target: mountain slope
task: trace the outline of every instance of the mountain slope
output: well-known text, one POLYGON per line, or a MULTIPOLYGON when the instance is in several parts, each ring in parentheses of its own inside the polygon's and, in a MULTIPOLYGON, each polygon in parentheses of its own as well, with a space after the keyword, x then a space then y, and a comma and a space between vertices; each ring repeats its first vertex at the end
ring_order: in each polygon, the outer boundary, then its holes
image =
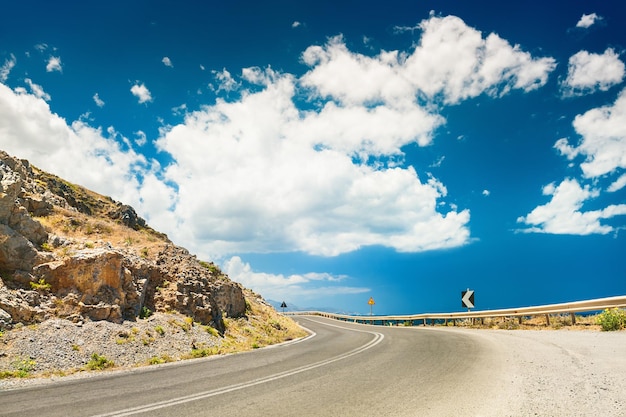
MULTIPOLYGON (((296 337, 301 334, 292 321, 279 315, 262 298, 232 281, 213 263, 200 261, 186 250, 173 244, 165 235, 152 229, 136 213, 133 208, 63 180, 0 151, 0 333, 0 345, 5 344, 4 354, 0 356, 0 368, 8 376, 24 354, 35 363, 34 370, 51 370, 56 368, 45 359, 49 355, 27 352, 21 343, 22 336, 29 332, 29 339, 45 338, 43 328, 81 332, 99 322, 106 322, 116 336, 138 326, 148 315, 162 329, 173 323, 173 330, 182 329, 188 336, 175 355, 168 349, 167 357, 174 359, 187 356, 200 345, 218 347, 228 343, 230 351, 237 350, 237 345, 251 347, 250 339, 270 343, 296 337), (194 327, 205 329, 200 335, 191 336, 194 327), (236 332, 247 327, 246 336, 236 332), (45 322, 55 322, 55 326, 47 326, 45 322)), ((69 368, 76 369, 85 364, 88 353, 86 349, 69 368)), ((92 343, 90 349, 104 355, 109 338, 100 345, 92 343)), ((118 363, 135 364, 132 356, 118 359, 118 363)), ((154 348, 158 338, 150 336, 144 339, 154 348)), ((145 356, 136 352, 137 358, 145 362, 145 356)))

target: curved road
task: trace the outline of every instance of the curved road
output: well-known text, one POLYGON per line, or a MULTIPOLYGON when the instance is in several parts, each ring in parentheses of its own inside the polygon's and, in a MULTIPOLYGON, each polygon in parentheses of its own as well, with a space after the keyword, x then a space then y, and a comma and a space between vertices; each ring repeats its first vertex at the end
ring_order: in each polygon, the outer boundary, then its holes
MULTIPOLYGON (((241 354, 164 365, 123 372, 106 373, 90 378, 83 378, 0 392, 0 415, 11 416, 193 416, 433 416, 464 415, 475 416, 568 415, 594 415, 598 405, 577 402, 566 397, 569 392, 594 390, 592 385, 566 387, 562 393, 551 386, 553 380, 563 386, 562 375, 544 375, 544 386, 530 372, 537 362, 529 351, 538 350, 547 355, 560 355, 555 368, 545 372, 568 372, 569 377, 585 380, 584 361, 576 347, 568 349, 541 335, 560 332, 505 332, 369 326, 346 323, 318 317, 297 317, 298 321, 313 332, 311 337, 295 342, 241 354), (563 357, 571 369, 563 371, 563 357)), ((617 380, 618 387, 606 387, 604 395, 613 402, 605 411, 611 414, 625 405, 622 381, 617 380)), ((618 364, 616 375, 626 370, 626 354, 618 364)), ((623 346, 624 336, 614 341, 623 346)))

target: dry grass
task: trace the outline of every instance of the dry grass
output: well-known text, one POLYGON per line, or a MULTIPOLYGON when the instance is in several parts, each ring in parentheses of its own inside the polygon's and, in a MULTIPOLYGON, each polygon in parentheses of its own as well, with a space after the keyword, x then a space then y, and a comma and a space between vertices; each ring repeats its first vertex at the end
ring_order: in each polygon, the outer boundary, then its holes
POLYGON ((225 319, 226 331, 223 339, 219 347, 219 353, 228 353, 255 349, 270 345, 287 341, 306 336, 308 334, 290 318, 280 315, 271 307, 261 303, 255 303, 249 305, 247 317, 234 319, 229 318, 225 319))
POLYGON ((166 243, 165 238, 149 229, 135 230, 108 218, 104 217, 95 218, 78 212, 55 207, 53 213, 44 217, 38 217, 37 220, 45 227, 48 232, 70 240, 73 244, 54 247, 47 245, 46 249, 62 257, 71 255, 73 251, 89 248, 103 247, 109 243, 115 247, 122 247, 139 256, 150 259, 155 257, 166 243))
MULTIPOLYGON (((474 320, 470 319, 457 320, 455 323, 451 320, 448 321, 447 326, 466 327, 480 329, 524 330, 557 330, 561 329, 570 330, 600 330, 600 326, 597 323, 597 315, 590 315, 584 316, 580 315, 576 315, 575 324, 572 325, 572 320, 570 314, 551 314, 549 317, 549 325, 545 315, 531 316, 523 316, 521 322, 519 317, 503 317, 479 319, 474 320)), ((446 324, 438 323, 439 327, 446 324)))

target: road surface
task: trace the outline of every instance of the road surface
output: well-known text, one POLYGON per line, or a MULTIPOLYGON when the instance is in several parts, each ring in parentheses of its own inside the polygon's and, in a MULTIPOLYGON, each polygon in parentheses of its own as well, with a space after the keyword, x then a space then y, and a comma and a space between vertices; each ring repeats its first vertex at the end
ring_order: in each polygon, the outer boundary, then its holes
POLYGON ((475 416, 626 416, 626 333, 547 331, 500 331, 369 326, 340 322, 319 317, 296 317, 298 321, 314 333, 311 337, 296 342, 240 354, 189 361, 122 372, 103 373, 95 377, 74 379, 13 390, 0 391, 0 416, 100 416, 300 416, 475 416))

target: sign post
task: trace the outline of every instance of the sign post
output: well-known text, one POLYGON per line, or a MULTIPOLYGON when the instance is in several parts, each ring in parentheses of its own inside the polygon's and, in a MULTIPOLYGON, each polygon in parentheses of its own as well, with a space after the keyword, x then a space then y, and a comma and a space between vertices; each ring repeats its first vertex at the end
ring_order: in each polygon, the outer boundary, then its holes
POLYGON ((282 311, 284 314, 285 308, 287 308, 287 304, 283 301, 280 307, 282 308, 282 311))
POLYGON ((474 299, 474 290, 470 290, 469 287, 466 291, 462 291, 461 296, 462 294, 462 307, 467 308, 469 313, 471 308, 475 308, 474 299))
POLYGON ((375 303, 374 299, 372 298, 374 297, 370 297, 369 301, 368 302, 368 303, 370 307, 370 317, 372 314, 372 308, 375 303))

